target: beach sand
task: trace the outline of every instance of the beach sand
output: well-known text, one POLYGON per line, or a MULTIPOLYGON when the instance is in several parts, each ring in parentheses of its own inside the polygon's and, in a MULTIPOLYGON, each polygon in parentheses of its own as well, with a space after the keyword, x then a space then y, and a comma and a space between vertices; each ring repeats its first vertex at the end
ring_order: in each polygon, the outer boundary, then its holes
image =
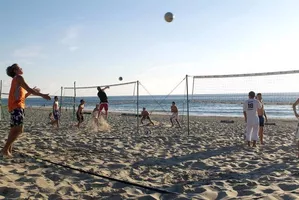
MULTIPOLYGON (((294 132, 297 125, 297 121, 275 120, 276 126, 265 126, 265 145, 252 148, 246 147, 243 136, 245 127, 243 118, 229 118, 235 123, 219 123, 226 118, 204 117, 190 117, 190 135, 187 134, 186 117, 182 118, 182 128, 170 128, 169 115, 152 116, 156 126, 140 126, 137 134, 136 117, 128 116, 122 116, 116 113, 110 115, 108 121, 109 126, 102 126, 102 131, 96 131, 92 125, 91 115, 87 115, 83 127, 79 129, 75 127, 76 121, 72 120, 71 113, 62 112, 61 128, 57 129, 50 126, 48 116, 49 111, 45 110, 27 108, 26 113, 25 132, 17 141, 14 146, 14 159, 0 158, 0 199, 138 199, 142 200, 149 199, 299 199, 299 169, 294 138, 294 132), (93 173, 142 185, 174 192, 174 194, 168 194, 96 176, 46 162, 45 160, 93 173)), ((3 147, 9 130, 8 115, 5 120, 0 122, 0 131, 1 137, 0 146, 3 147)))

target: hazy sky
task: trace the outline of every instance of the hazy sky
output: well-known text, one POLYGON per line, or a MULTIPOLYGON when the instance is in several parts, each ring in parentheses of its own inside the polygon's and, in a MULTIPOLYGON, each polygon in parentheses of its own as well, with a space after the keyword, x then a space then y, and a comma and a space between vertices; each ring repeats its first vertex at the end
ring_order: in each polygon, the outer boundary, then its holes
MULTIPOLYGON (((38 86, 45 92, 58 95, 61 86, 71 86, 75 80, 78 86, 101 85, 119 83, 118 77, 123 76, 123 82, 139 80, 151 94, 167 94, 183 79, 186 74, 191 75, 246 73, 299 69, 299 0, 293 0, 139 0, 85 0, 53 0, 49 1, 43 0, 1 0, 0 5, 0 64, 2 71, 0 79, 4 80, 4 92, 8 91, 11 79, 5 73, 6 66, 19 62, 24 71, 24 76, 30 86, 38 86), (171 23, 165 22, 163 18, 164 14, 169 11, 174 13, 176 19, 171 23)), ((179 94, 184 92, 182 88, 174 92, 179 94)))

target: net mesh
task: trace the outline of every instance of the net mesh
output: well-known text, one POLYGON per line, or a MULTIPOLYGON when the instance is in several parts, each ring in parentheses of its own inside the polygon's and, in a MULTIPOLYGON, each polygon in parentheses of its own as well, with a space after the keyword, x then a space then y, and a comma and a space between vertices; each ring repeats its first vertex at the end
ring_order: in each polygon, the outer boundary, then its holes
POLYGON ((270 74, 272 73, 258 74, 231 75, 201 76, 194 76, 193 81, 192 94, 190 104, 190 115, 211 116, 226 116, 239 117, 243 116, 242 111, 242 104, 248 97, 249 91, 254 91, 256 94, 261 92, 267 113, 274 118, 289 118, 294 117, 290 106, 295 100, 299 93, 295 83, 299 76, 299 72, 297 71, 286 73, 282 73, 270 74))
POLYGON ((62 107, 69 110, 67 113, 71 114, 74 121, 77 120, 76 116, 76 112, 82 98, 85 102, 83 113, 86 126, 95 131, 113 131, 109 123, 109 121, 117 117, 122 116, 123 122, 125 126, 137 126, 138 123, 136 119, 134 124, 129 123, 128 117, 136 117, 137 115, 138 96, 137 89, 137 82, 129 82, 125 83, 117 84, 98 86, 91 86, 81 87, 83 86, 75 87, 65 87, 64 90, 61 103, 62 107), (104 90, 108 98, 108 119, 104 120, 105 115, 101 115, 105 113, 104 108, 98 119, 98 111, 99 107, 95 108, 97 104, 100 104, 100 100, 97 95, 98 91, 96 87, 107 88, 104 90))

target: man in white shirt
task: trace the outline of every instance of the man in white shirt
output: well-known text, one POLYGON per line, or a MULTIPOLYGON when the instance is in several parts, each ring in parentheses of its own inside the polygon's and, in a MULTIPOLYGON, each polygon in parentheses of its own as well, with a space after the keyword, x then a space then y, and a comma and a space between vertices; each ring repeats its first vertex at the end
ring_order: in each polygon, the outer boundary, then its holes
POLYGON ((243 112, 246 124, 246 139, 249 147, 251 143, 252 140, 253 142, 253 147, 256 147, 256 142, 258 139, 259 126, 258 109, 261 109, 262 107, 259 101, 254 98, 255 97, 255 93, 252 91, 250 91, 249 94, 249 99, 244 102, 243 107, 243 112))

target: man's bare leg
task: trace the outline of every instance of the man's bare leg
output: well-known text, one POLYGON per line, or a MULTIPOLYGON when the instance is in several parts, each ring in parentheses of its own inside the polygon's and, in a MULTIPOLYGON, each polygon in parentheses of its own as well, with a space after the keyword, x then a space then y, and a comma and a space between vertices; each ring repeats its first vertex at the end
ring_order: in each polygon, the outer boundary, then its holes
POLYGON ((261 125, 259 128, 259 134, 260 142, 263 146, 264 143, 263 142, 263 128, 261 125))
POLYGON ((150 123, 153 125, 154 125, 153 121, 149 118, 150 123))
POLYGON ((102 109, 100 109, 98 113, 98 118, 100 118, 100 116, 102 113, 102 109))
POLYGON ((249 147, 251 146, 251 142, 249 141, 247 141, 248 148, 249 147))
POLYGON ((170 126, 173 127, 174 125, 171 117, 170 120, 170 121, 172 125, 170 126))
POLYGON ((179 128, 181 128, 181 126, 178 120, 176 118, 177 125, 178 123, 179 128))
POLYGON ((14 142, 19 136, 22 132, 23 128, 22 126, 15 126, 17 127, 12 127, 8 136, 8 138, 5 145, 2 150, 3 151, 1 151, 3 155, 8 157, 12 157, 12 145, 14 142))
POLYGON ((54 120, 50 123, 54 126, 55 125, 58 129, 59 127, 59 125, 58 120, 54 120))
POLYGON ((253 140, 253 146, 251 147, 256 147, 256 140, 253 140))
POLYGON ((104 114, 105 116, 106 121, 108 118, 108 111, 106 109, 104 114))
POLYGON ((58 129, 59 127, 59 120, 56 120, 56 125, 58 129))

